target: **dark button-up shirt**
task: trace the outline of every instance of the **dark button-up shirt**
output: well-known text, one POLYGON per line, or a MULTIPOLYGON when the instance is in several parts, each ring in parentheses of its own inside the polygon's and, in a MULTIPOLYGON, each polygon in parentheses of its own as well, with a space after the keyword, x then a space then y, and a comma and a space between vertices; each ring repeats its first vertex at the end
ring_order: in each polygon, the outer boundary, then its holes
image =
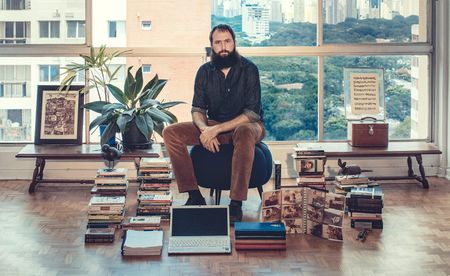
POLYGON ((205 63, 199 69, 196 76, 194 90, 194 95, 192 105, 192 112, 203 112, 208 118, 219 122, 223 122, 231 120, 242 114, 246 115, 252 122, 262 120, 263 114, 261 103, 261 92, 258 68, 250 61, 242 56, 240 59, 235 65, 230 68, 226 78, 223 72, 215 67, 212 62, 205 63))

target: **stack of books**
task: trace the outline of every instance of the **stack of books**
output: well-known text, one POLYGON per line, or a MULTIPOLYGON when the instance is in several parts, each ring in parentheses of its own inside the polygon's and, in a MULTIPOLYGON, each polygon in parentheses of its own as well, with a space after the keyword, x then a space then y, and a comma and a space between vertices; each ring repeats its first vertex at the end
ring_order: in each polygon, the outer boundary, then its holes
POLYGON ((128 218, 122 222, 122 229, 126 231, 127 230, 161 230, 161 226, 160 224, 161 220, 161 216, 139 216, 135 217, 132 217, 128 218))
POLYGON ((284 224, 280 222, 236 222, 234 226, 235 232, 235 250, 286 250, 286 230, 284 224))
POLYGON ((171 191, 144 191, 138 190, 138 199, 137 216, 160 216, 164 220, 170 219, 170 207, 172 204, 172 195, 171 191))
POLYGON ((120 228, 120 226, 124 216, 125 202, 125 196, 98 196, 96 195, 91 198, 88 209, 88 228, 120 228))
POLYGON ((91 190, 91 194, 102 195, 121 196, 125 196, 127 192, 128 183, 127 174, 127 168, 111 168, 113 169, 105 168, 100 168, 97 172, 95 179, 95 184, 91 190))
POLYGON ((114 241, 115 229, 116 228, 88 228, 85 235, 85 243, 111 243, 114 241))
POLYGON ((350 192, 346 195, 346 204, 350 215, 351 223, 351 228, 368 229, 383 229, 382 210, 384 205, 383 200, 384 195, 380 187, 368 187, 366 188, 352 188, 350 192))
POLYGON ((306 146, 300 143, 294 148, 294 152, 292 155, 294 162, 294 166, 298 174, 297 181, 297 185, 303 187, 313 186, 316 187, 325 187, 326 182, 324 174, 324 168, 326 161, 325 151, 318 146, 306 146))
POLYGON ((170 191, 170 186, 172 179, 172 169, 170 161, 168 158, 142 158, 140 164, 138 174, 138 178, 140 181, 140 186, 138 192, 138 205, 136 215, 139 216, 159 216, 164 220, 170 219, 170 207, 172 203, 172 195, 170 191))
POLYGON ((126 256, 161 255, 163 244, 163 231, 143 231, 127 230, 124 234, 123 242, 121 248, 122 255, 126 256))
POLYGON ((149 191, 166 191, 170 190, 170 185, 172 177, 172 169, 171 164, 168 158, 142 158, 140 162, 138 177, 140 181, 140 190, 149 191))
POLYGON ((353 188, 369 187, 373 187, 378 186, 378 183, 369 180, 369 179, 366 175, 362 174, 357 174, 359 175, 339 175, 335 176, 335 181, 334 183, 336 187, 336 189, 335 189, 337 193, 345 194, 351 190, 353 188))

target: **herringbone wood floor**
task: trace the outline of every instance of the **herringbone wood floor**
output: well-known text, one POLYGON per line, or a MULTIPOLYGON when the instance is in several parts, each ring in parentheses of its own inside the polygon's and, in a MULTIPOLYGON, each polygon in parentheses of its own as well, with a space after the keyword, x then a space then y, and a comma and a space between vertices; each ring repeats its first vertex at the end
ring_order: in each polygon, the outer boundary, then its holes
MULTIPOLYGON (((263 274, 270 275, 450 275, 450 183, 446 179, 430 178, 430 190, 424 190, 416 183, 387 183, 382 185, 385 195, 384 221, 385 229, 372 232, 364 243, 355 240, 358 231, 350 228, 348 217, 345 222, 344 243, 338 243, 306 235, 293 235, 288 238, 288 250, 284 252, 275 251, 245 252, 234 252, 230 255, 167 256, 167 239, 161 256, 153 257, 129 257, 125 258, 120 255, 120 231, 116 231, 116 241, 112 244, 85 245, 83 240, 86 224, 86 212, 90 196, 88 187, 42 187, 33 195, 28 195, 28 181, 0 181, 0 220, 3 226, 0 238, 0 275, 191 275, 210 275, 214 274, 233 275, 263 274)), ((244 221, 258 221, 260 201, 256 191, 251 191, 250 198, 244 205, 244 221)), ((135 187, 130 187, 127 198, 127 215, 132 216, 136 207, 135 187)), ((174 185, 175 199, 174 204, 183 204, 186 196, 177 194, 174 185)), ((227 194, 223 194, 222 204, 228 204, 227 194)))

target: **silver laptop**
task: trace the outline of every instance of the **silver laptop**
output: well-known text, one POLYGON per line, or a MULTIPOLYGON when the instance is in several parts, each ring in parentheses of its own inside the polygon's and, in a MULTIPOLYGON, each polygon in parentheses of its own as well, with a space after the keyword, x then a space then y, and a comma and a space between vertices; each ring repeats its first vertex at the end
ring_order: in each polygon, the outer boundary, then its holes
POLYGON ((171 217, 170 234, 168 252, 170 254, 185 254, 208 253, 231 253, 231 246, 229 220, 228 206, 172 206, 171 211, 171 217))

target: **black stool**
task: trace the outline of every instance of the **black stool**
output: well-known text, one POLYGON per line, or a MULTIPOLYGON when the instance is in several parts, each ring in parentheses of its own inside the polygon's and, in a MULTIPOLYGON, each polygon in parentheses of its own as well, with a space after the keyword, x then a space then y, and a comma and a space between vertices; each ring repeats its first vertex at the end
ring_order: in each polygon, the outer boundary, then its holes
MULTIPOLYGON (((215 193, 215 204, 220 205, 221 191, 230 189, 231 175, 231 165, 234 146, 231 144, 220 145, 220 151, 217 153, 213 153, 207 150, 201 145, 197 145, 192 147, 190 154, 193 163, 195 175, 199 186, 211 189, 210 196, 211 196, 215 193)), ((257 188, 261 198, 262 195, 262 186, 270 179, 272 172, 272 156, 270 151, 266 144, 260 141, 255 147, 255 153, 250 181, 249 188, 257 188)))

